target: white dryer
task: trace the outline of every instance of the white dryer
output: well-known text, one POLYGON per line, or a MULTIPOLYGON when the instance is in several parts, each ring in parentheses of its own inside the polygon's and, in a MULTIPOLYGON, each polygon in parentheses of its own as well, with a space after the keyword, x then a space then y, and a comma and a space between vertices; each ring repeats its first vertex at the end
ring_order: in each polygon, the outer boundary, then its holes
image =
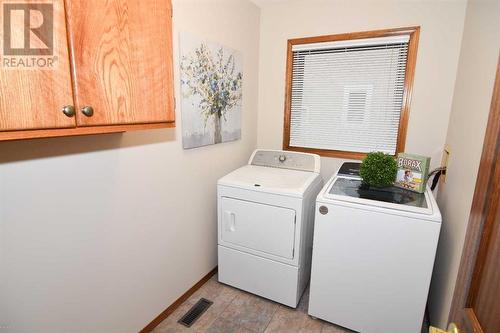
POLYGON ((252 155, 247 165, 236 170, 222 178, 218 182, 218 277, 221 282, 258 295, 291 307, 296 307, 309 280, 310 272, 315 200, 323 184, 320 172, 320 159, 318 155, 285 151, 265 150, 256 150, 252 155))
POLYGON ((373 189, 364 187, 358 174, 360 163, 345 163, 326 185, 317 198, 309 308, 310 315, 362 333, 420 333, 422 325, 441 224, 441 213, 429 188, 422 194, 396 188, 373 189))

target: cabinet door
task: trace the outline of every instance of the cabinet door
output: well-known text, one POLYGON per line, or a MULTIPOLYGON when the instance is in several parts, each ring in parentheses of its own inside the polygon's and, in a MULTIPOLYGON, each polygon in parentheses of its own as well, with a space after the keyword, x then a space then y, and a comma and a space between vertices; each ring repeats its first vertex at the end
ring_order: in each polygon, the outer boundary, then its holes
POLYGON ((51 4, 21 3, 10 3, 2 2, 1 6, 2 38, 2 44, 0 70, 0 131, 40 129, 67 128, 75 126, 75 118, 66 116, 62 111, 65 105, 74 105, 73 101, 63 0, 55 0, 51 4))
POLYGON ((171 2, 167 0, 150 0, 146 1, 134 0, 66 0, 70 44, 74 68, 75 96, 77 107, 77 125, 79 126, 174 122, 172 55, 172 13, 171 2), (93 116, 86 116, 80 110, 89 105, 93 108, 93 116))

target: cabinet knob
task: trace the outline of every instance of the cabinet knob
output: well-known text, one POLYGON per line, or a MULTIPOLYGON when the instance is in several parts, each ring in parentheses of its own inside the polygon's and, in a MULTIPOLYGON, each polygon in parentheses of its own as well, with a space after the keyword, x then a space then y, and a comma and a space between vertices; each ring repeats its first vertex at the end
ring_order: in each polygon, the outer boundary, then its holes
POLYGON ((84 115, 88 117, 92 117, 94 113, 94 111, 92 107, 90 106, 84 106, 81 110, 81 111, 84 115))
POLYGON ((71 117, 75 116, 75 110, 74 106, 70 105, 67 105, 62 108, 62 110, 63 114, 67 116, 67 117, 71 117))

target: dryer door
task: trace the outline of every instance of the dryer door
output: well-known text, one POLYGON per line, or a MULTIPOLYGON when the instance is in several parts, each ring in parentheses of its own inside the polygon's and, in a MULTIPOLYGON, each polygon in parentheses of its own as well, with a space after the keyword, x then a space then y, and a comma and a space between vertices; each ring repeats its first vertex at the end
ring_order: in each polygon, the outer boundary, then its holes
POLYGON ((294 253, 294 246, 296 218, 294 210, 286 208, 241 200, 224 197, 222 197, 221 208, 221 215, 220 235, 222 242, 237 249, 243 250, 250 249, 272 255, 289 259, 293 259, 294 253))

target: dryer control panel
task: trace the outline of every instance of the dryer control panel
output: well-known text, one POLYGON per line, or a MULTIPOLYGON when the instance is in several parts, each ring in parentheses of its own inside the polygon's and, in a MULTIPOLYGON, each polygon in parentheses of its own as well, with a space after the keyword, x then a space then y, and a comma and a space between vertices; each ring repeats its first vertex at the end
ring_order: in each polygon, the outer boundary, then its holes
POLYGON ((319 173, 320 169, 320 159, 319 155, 313 154, 276 150, 268 150, 256 149, 249 160, 250 165, 279 168, 313 172, 319 173))

